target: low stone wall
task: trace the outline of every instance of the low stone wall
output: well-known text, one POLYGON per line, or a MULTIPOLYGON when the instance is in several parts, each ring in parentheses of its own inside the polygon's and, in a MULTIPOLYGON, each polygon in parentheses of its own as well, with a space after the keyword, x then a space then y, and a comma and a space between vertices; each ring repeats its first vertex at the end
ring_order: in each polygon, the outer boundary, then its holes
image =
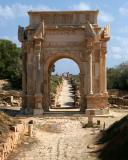
POLYGON ((113 104, 117 105, 128 106, 128 99, 123 98, 119 97, 109 97, 108 102, 109 100, 109 103, 113 105, 113 104))
POLYGON ((20 92, 16 91, 1 91, 0 94, 0 107, 20 107, 22 103, 21 94, 20 92))
POLYGON ((63 83, 61 83, 57 86, 56 91, 56 93, 55 97, 51 99, 51 106, 54 107, 60 107, 60 105, 58 101, 60 94, 62 90, 63 83))
POLYGON ((22 123, 18 124, 14 126, 11 127, 12 132, 9 133, 7 137, 4 141, 5 142, 0 143, 0 160, 6 160, 11 151, 17 146, 17 144, 21 143, 21 136, 22 138, 24 134, 28 132, 28 127, 27 123, 22 123))

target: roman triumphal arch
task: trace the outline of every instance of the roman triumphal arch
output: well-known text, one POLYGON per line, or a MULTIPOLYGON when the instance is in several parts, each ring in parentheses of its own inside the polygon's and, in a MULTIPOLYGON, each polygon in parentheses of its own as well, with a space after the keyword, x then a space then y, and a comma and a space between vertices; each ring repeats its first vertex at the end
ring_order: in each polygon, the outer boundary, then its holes
POLYGON ((22 44, 23 71, 22 78, 23 93, 22 104, 22 110, 27 114, 42 114, 45 112, 49 111, 49 71, 52 64, 56 61, 62 58, 69 58, 73 60, 78 64, 80 71, 80 81, 81 85, 80 89, 81 97, 81 104, 80 111, 83 112, 96 114, 100 114, 108 112, 108 101, 107 103, 108 95, 107 91, 106 68, 106 62, 107 42, 110 38, 109 33, 109 25, 102 29, 98 26, 97 21, 98 11, 29 11, 30 24, 25 28, 19 26, 18 32, 18 36, 19 40, 22 44))

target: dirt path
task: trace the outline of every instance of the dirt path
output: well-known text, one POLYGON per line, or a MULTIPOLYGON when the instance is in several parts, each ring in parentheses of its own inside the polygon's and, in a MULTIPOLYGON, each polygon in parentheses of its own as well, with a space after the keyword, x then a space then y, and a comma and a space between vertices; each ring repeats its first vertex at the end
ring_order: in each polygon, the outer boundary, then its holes
POLYGON ((63 83, 62 91, 59 98, 59 103, 61 104, 61 108, 64 108, 73 107, 74 103, 74 99, 73 98, 74 96, 72 92, 72 87, 70 83, 67 82, 69 81, 65 79, 64 78, 63 83))
MULTIPOLYGON (((53 117, 45 116, 47 117, 37 118, 33 118, 35 122, 34 133, 34 137, 30 139, 29 139, 21 145, 12 153, 8 159, 9 160, 98 160, 95 154, 94 153, 92 154, 90 149, 86 146, 94 144, 95 137, 99 134, 100 130, 97 128, 82 128, 81 122, 87 123, 87 119, 86 117, 78 116, 68 116, 58 117, 57 115, 53 117)), ((128 111, 126 112, 116 112, 112 111, 112 114, 116 117, 94 118, 94 120, 95 124, 97 120, 101 120, 101 123, 103 127, 104 122, 106 123, 106 127, 109 127, 109 125, 118 120, 122 117, 128 113, 128 111)))
POLYGON ((51 118, 53 119, 45 119, 41 120, 39 119, 34 130, 35 135, 33 139, 29 140, 29 142, 26 142, 22 145, 11 155, 10 156, 8 160, 95 160, 95 157, 91 156, 90 155, 87 151, 87 144, 89 144, 93 139, 94 135, 92 135, 93 133, 93 129, 85 129, 81 127, 80 121, 75 118, 74 120, 62 118, 61 119, 55 118, 51 118))

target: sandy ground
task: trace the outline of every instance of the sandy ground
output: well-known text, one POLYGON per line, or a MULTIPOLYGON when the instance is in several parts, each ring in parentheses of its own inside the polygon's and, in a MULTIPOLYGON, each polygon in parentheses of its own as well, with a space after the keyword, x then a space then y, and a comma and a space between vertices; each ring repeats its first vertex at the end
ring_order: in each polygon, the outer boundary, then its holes
POLYGON ((53 118, 40 120, 40 119, 37 120, 36 125, 34 129, 34 135, 33 139, 29 140, 20 146, 8 159, 9 160, 94 160, 95 158, 88 153, 87 146, 93 140, 94 134, 93 136, 94 130, 95 129, 86 129, 82 128, 80 121, 75 118, 72 121, 68 116, 66 120, 66 118, 53 118))
POLYGON ((63 81, 63 85, 62 90, 60 95, 59 100, 58 100, 61 105, 61 107, 65 107, 66 108, 74 106, 73 105, 74 100, 73 97, 74 96, 71 90, 72 89, 71 84, 69 84, 67 80, 64 79, 63 81))
MULTIPOLYGON (((47 116, 39 118, 40 117, 32 118, 35 122, 34 127, 34 133, 32 138, 29 138, 25 141, 12 153, 8 159, 9 160, 98 160, 98 159, 94 153, 90 152, 94 150, 90 148, 88 148, 89 145, 93 145, 96 139, 96 136, 99 134, 100 130, 103 126, 103 125, 105 121, 105 126, 107 127, 114 122, 124 116, 128 112, 124 112, 120 111, 120 112, 111 111, 111 114, 114 115, 114 119, 113 117, 100 117, 94 118, 94 120, 95 124, 99 119, 101 122, 101 126, 98 128, 82 128, 82 124, 88 123, 87 122, 87 118, 82 115, 66 116, 60 116, 59 118, 59 115, 47 116)), ((60 102, 63 107, 68 107, 73 101, 70 85, 70 83, 69 85, 65 79, 60 99, 59 98, 60 102)))
POLYGON ((93 150, 87 147, 89 145, 93 145, 95 141, 96 136, 99 134, 100 130, 102 127, 104 122, 106 123, 106 127, 107 127, 114 122, 122 117, 126 114, 128 113, 125 112, 111 112, 116 115, 113 119, 112 117, 106 118, 94 118, 94 122, 98 121, 96 120, 101 120, 101 127, 99 128, 82 128, 81 122, 83 123, 87 123, 87 118, 85 117, 70 116, 60 117, 50 117, 34 118, 35 123, 34 128, 34 135, 33 137, 28 139, 22 144, 12 153, 8 159, 9 160, 98 160, 98 159, 94 153, 91 153, 93 150))
POLYGON ((50 109, 50 111, 66 111, 64 112, 71 111, 80 111, 80 108, 75 108, 74 105, 74 95, 73 93, 71 84, 67 81, 69 80, 64 79, 63 82, 62 90, 58 99, 58 101, 61 106, 58 108, 50 109))

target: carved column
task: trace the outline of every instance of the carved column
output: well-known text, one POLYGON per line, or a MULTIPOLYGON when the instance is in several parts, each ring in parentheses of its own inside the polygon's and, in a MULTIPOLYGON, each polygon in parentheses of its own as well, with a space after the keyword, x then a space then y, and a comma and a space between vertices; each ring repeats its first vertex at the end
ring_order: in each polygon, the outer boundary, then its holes
POLYGON ((103 69, 104 77, 104 81, 103 92, 104 94, 108 94, 107 89, 107 73, 106 60, 106 51, 105 49, 103 56, 103 69))
POLYGON ((25 108, 26 108, 27 104, 26 98, 27 92, 27 68, 26 64, 27 60, 27 50, 25 42, 23 43, 22 44, 22 67, 23 65, 22 74, 22 107, 25 108))
POLYGON ((37 94, 37 95, 41 93, 40 86, 40 69, 41 71, 40 62, 41 48, 41 42, 37 40, 36 39, 34 49, 35 63, 35 72, 36 80, 35 78, 36 82, 35 89, 35 94, 37 94))
POLYGON ((36 57, 36 94, 41 94, 41 88, 40 84, 41 86, 40 80, 41 76, 40 75, 41 66, 40 68, 40 53, 41 55, 40 51, 35 55, 36 57))
POLYGON ((87 82, 86 76, 88 76, 82 73, 81 72, 79 76, 80 78, 80 94, 81 98, 80 105, 81 106, 80 109, 82 111, 84 111, 87 106, 86 97, 85 97, 87 94, 87 86, 89 85, 86 84, 87 82))
POLYGON ((27 113, 32 114, 34 106, 35 106, 34 97, 34 86, 35 88, 34 81, 34 71, 33 73, 34 67, 34 61, 33 56, 34 54, 33 41, 29 41, 25 42, 27 43, 27 63, 26 61, 27 65, 26 63, 27 73, 27 96, 26 94, 27 102, 27 107, 25 111, 25 113, 27 113))
POLYGON ((99 58, 100 68, 99 67, 100 72, 99 83, 100 83, 99 88, 99 94, 102 94, 103 92, 103 68, 102 70, 103 66, 103 56, 102 55, 101 44, 99 50, 100 54, 100 58, 99 56, 100 60, 99 58))
POLYGON ((35 56, 35 71, 36 75, 35 73, 36 76, 35 81, 36 79, 35 96, 35 105, 34 114, 42 114, 43 112, 42 104, 42 100, 41 85, 41 59, 40 61, 41 53, 41 40, 37 39, 35 41, 35 47, 34 45, 35 52, 34 50, 35 56))
POLYGON ((93 83, 92 80, 92 49, 89 49, 89 95, 92 95, 93 94, 92 83, 93 83))

